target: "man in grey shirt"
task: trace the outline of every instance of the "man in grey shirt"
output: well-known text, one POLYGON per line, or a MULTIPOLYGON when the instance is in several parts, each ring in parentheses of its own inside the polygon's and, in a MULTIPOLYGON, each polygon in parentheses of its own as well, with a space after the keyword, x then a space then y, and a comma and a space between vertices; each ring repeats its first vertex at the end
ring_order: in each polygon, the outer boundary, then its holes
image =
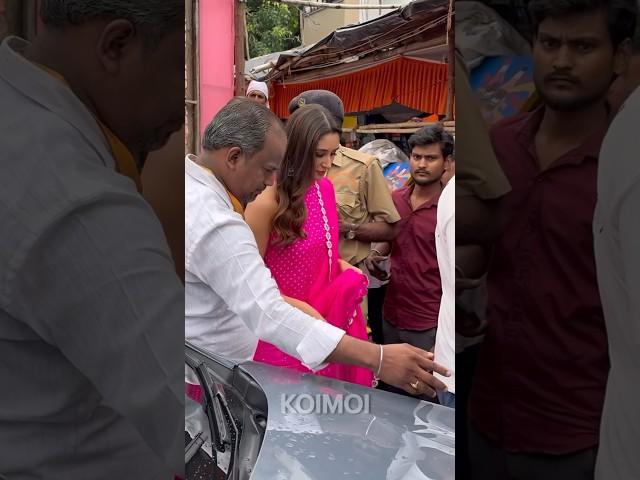
POLYGON ((141 153, 159 148, 183 124, 184 46, 184 2, 180 0, 96 0, 92 1, 46 0, 40 2, 42 26, 32 44, 11 36, 0 45, 0 226, 0 435, 0 474, 10 479, 172 478, 184 470, 184 404, 183 287, 176 274, 161 225, 138 191, 141 153))

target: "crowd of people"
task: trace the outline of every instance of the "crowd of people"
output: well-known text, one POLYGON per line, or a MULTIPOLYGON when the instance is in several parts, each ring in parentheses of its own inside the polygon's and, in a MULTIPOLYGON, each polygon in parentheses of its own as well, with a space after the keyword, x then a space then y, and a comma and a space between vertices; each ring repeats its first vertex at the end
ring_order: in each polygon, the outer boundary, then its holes
POLYGON ((640 479, 636 440, 640 431, 638 411, 640 242, 640 172, 635 143, 640 107, 638 0, 532 0, 534 76, 541 107, 499 122, 487 133, 474 104, 463 64, 457 59, 457 143, 439 124, 422 127, 408 140, 412 182, 391 194, 376 158, 340 145, 344 105, 332 92, 311 90, 292 99, 286 123, 268 110, 269 89, 255 81, 244 98, 234 98, 215 115, 204 132, 201 152, 185 158, 185 283, 180 282, 160 220, 141 193, 140 173, 148 153, 163 146, 184 120, 184 2, 110 0, 87 2, 40 0, 40 29, 32 42, 10 36, 0 45, 1 146, 0 185, 0 380, 0 474, 10 478, 172 478, 184 471, 184 334, 189 341, 233 361, 255 360, 392 390, 458 408, 456 431, 457 476, 476 479, 640 479))
MULTIPOLYGON (((421 128, 410 138, 413 184, 391 195, 378 158, 341 146, 344 105, 333 92, 314 90, 302 93, 290 102, 291 114, 284 125, 267 107, 268 89, 258 82, 252 82, 247 90, 247 98, 237 97, 220 110, 204 132, 203 153, 186 157, 185 304, 186 340, 234 361, 254 360, 370 386, 383 385, 407 394, 429 398, 449 396, 446 404, 453 407, 454 321, 450 314, 448 333, 438 347, 447 363, 434 359, 436 333, 442 293, 436 241, 436 216, 438 201, 445 186, 444 173, 452 171, 453 139, 439 124, 421 128), (389 258, 391 283, 384 304, 383 323, 367 328, 368 278, 390 275, 379 266, 389 258), (369 342, 369 330, 382 331, 382 342, 369 342)), ((453 229, 442 233, 441 249, 450 248, 448 268, 453 290, 453 229)), ((444 223, 454 228, 452 205, 444 223)))

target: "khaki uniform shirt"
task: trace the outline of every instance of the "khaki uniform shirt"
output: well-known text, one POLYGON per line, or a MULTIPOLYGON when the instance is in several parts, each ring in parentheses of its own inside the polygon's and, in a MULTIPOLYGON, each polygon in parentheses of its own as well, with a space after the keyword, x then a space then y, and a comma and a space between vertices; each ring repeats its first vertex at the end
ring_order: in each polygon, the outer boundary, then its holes
MULTIPOLYGON (((383 221, 391 224, 399 221, 400 217, 395 207, 378 159, 373 156, 341 146, 327 175, 334 185, 341 222, 359 224, 376 221, 383 221)), ((340 255, 342 259, 354 265, 360 262, 366 258, 370 249, 370 243, 340 238, 340 255)))

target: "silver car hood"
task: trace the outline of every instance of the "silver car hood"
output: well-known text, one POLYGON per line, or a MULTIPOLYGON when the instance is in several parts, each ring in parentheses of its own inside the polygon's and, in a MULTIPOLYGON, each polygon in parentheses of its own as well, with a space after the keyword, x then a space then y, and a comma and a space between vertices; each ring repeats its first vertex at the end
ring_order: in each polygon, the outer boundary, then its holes
POLYGON ((445 480, 455 478, 455 410, 411 398, 314 375, 304 374, 291 370, 253 362, 242 363, 241 368, 251 375, 264 390, 268 403, 267 430, 251 480, 322 480, 342 478, 423 480, 445 480), (368 397, 368 412, 350 413, 330 413, 323 411, 306 414, 292 410, 286 402, 287 394, 317 398, 318 394, 368 397))

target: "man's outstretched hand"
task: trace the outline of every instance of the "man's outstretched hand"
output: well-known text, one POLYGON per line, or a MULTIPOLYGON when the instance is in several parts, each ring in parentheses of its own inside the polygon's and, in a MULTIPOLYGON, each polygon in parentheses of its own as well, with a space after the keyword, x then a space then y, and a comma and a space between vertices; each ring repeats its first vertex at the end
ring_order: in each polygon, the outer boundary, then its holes
POLYGON ((446 390, 445 384, 434 376, 433 371, 447 377, 451 375, 450 371, 445 367, 433 361, 433 354, 408 344, 391 344, 382 346, 384 349, 382 367, 380 371, 380 379, 388 384, 404 390, 413 395, 426 395, 432 397, 436 397, 436 390, 442 391, 446 390))
POLYGON ((365 367, 374 373, 378 373, 381 380, 388 384, 404 390, 413 395, 428 395, 432 397, 436 396, 436 390, 446 390, 445 384, 432 375, 434 371, 444 376, 451 376, 450 371, 445 367, 433 361, 433 354, 408 344, 395 344, 383 345, 382 363, 380 365, 380 345, 346 335, 343 335, 333 352, 326 358, 326 362, 332 362, 365 367))

